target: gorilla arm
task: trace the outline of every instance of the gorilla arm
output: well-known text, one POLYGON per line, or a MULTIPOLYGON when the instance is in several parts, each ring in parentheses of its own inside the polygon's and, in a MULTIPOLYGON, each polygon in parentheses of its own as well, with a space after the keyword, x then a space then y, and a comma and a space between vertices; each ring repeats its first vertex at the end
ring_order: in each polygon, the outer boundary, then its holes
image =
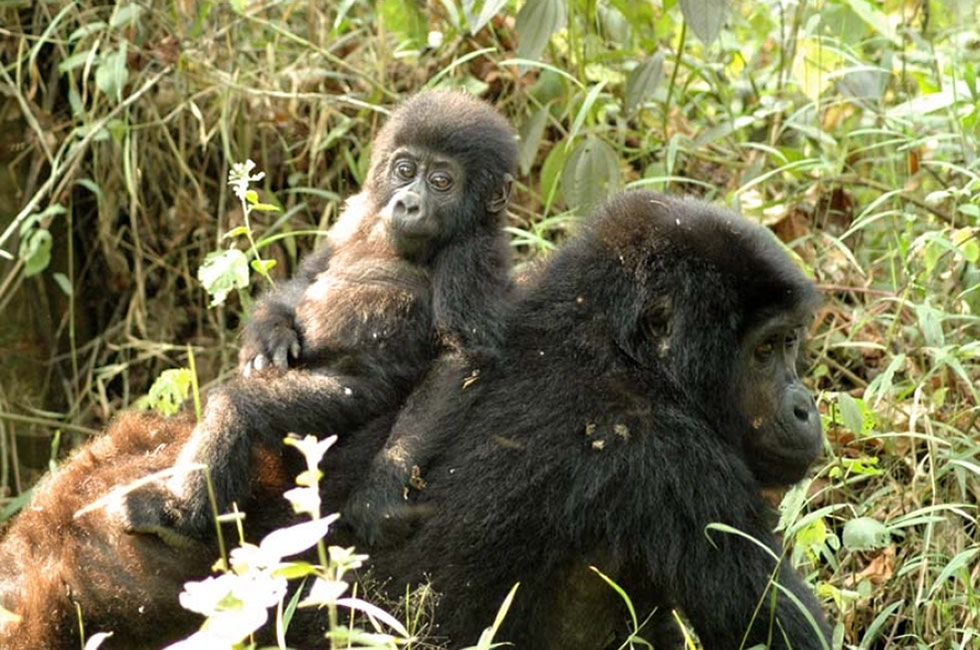
POLYGON ((362 229, 368 227, 371 208, 364 194, 358 194, 348 200, 339 219, 328 231, 326 242, 314 252, 303 259, 295 276, 279 284, 259 299, 242 330, 242 343, 239 353, 239 370, 246 378, 254 371, 261 370, 270 365, 283 369, 300 359, 303 349, 302 326, 297 317, 297 306, 303 300, 305 292, 321 273, 327 270, 331 260, 349 241, 364 234, 362 229))

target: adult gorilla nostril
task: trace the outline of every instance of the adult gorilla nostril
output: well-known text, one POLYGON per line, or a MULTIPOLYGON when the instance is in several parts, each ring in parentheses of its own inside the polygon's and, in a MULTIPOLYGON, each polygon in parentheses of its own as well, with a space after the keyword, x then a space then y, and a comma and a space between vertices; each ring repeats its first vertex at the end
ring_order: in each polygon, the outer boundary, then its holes
POLYGON ((809 418, 810 409, 806 406, 796 405, 793 409, 794 414, 797 419, 802 422, 807 422, 809 418))

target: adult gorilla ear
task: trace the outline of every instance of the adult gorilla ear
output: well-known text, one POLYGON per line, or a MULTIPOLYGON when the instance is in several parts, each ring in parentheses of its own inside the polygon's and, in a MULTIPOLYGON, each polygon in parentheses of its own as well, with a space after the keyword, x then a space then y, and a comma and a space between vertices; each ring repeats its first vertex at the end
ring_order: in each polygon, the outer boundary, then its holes
POLYGON ((505 209, 511 197, 514 183, 514 177, 509 173, 505 173, 501 183, 494 189, 487 203, 487 208, 488 212, 493 214, 498 213, 505 209))
POLYGON ((646 303, 638 301, 630 305, 623 305, 622 315, 626 318, 617 324, 618 347, 639 366, 648 367, 665 358, 670 353, 670 342, 673 329, 673 304, 670 296, 661 295, 646 303))

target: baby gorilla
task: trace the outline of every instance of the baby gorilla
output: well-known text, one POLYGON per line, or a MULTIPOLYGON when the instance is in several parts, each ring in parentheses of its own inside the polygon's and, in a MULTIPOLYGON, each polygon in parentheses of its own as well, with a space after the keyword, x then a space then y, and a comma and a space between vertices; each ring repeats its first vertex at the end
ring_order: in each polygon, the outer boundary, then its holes
POLYGON ((203 466, 208 466, 219 511, 248 496, 252 480, 251 451, 258 442, 279 440, 288 433, 344 436, 377 416, 396 410, 437 358, 478 359, 498 345, 500 313, 509 287, 509 249, 502 229, 516 158, 515 135, 504 119, 487 104, 460 92, 431 91, 414 96, 395 111, 375 139, 368 178, 362 192, 351 198, 323 247, 304 262, 299 275, 261 300, 247 326, 240 356, 242 376, 210 393, 203 417, 180 454, 175 475, 163 489, 158 485, 129 494, 124 524, 130 531, 153 532, 171 539, 207 536, 211 513, 203 466))

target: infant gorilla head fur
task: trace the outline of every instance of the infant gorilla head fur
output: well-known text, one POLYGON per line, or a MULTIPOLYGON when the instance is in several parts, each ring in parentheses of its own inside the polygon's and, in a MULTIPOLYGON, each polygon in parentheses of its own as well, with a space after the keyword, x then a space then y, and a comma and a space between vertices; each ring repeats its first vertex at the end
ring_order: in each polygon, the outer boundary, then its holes
POLYGON ((505 345, 499 361, 463 393, 447 389, 419 434, 446 442, 424 472, 425 488, 413 496, 420 512, 430 513, 400 548, 373 553, 378 579, 388 579, 393 594, 427 576, 441 593, 434 632, 455 647, 474 642, 515 582, 522 583, 497 639, 514 642, 516 647, 596 650, 625 630, 626 612, 617 594, 587 567, 594 566, 625 588, 641 618, 656 612, 640 633, 659 649, 682 647, 671 609, 685 614, 707 649, 724 650, 766 642, 773 649, 816 650, 830 640, 829 626, 810 590, 789 566, 776 566, 781 546, 771 530, 771 514, 760 489, 799 480, 822 449, 822 430, 814 402, 797 377, 797 361, 806 330, 819 299, 816 291, 766 229, 705 203, 634 191, 614 198, 594 215, 582 236, 568 242, 521 291, 505 328, 505 345), (767 549, 724 527, 737 529, 767 549))

